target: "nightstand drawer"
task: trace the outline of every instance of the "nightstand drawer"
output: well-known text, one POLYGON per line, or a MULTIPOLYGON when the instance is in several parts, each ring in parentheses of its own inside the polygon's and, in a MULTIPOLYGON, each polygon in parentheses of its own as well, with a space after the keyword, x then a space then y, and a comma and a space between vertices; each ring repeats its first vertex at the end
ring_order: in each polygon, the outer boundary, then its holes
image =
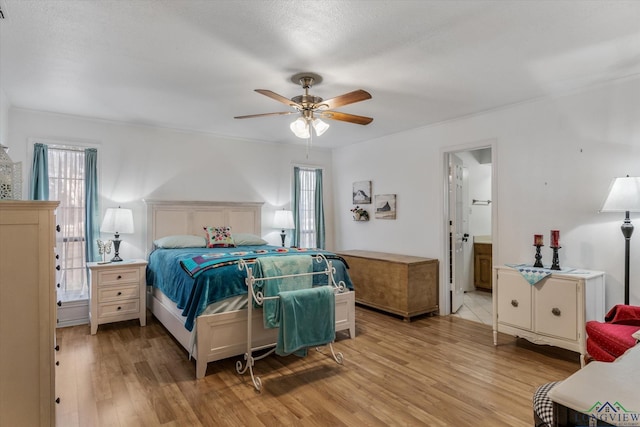
POLYGON ((140 279, 140 268, 122 268, 122 269, 103 271, 98 272, 98 282, 100 286, 117 284, 124 283, 138 283, 140 279))
POLYGON ((99 319, 111 317, 115 317, 129 314, 138 313, 140 309, 139 298, 134 300, 128 300, 120 302, 109 303, 105 304, 100 304, 98 308, 98 315, 99 319))
POLYGON ((133 285, 117 286, 111 286, 99 287, 98 292, 98 297, 100 302, 104 302, 126 300, 128 299, 139 298, 139 284, 131 284, 133 285))

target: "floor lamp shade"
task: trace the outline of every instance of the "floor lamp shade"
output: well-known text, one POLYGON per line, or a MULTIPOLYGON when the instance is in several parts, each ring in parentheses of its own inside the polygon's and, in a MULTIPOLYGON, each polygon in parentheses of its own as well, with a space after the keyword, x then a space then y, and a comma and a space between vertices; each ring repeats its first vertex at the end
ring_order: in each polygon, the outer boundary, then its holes
POLYGON ((629 212, 640 212, 640 177, 627 177, 614 178, 610 187, 609 192, 600 212, 625 212, 625 218, 621 228, 625 241, 625 287, 624 291, 625 295, 625 304, 629 305, 629 269, 630 247, 630 239, 634 228, 631 222, 629 212))
POLYGON ((119 238, 119 234, 132 234, 134 231, 134 226, 132 210, 118 207, 119 208, 108 208, 100 228, 100 231, 106 233, 114 233, 115 237, 113 241, 115 254, 111 261, 114 262, 122 261, 119 255, 119 248, 121 241, 119 238))

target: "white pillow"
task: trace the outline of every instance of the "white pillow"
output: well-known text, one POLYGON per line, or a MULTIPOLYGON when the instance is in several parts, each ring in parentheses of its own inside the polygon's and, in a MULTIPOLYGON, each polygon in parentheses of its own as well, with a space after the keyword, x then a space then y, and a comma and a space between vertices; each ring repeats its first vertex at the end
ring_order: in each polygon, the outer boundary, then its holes
POLYGON ((206 243, 205 238, 201 236, 191 235, 174 235, 163 237, 154 241, 154 245, 158 248, 178 248, 205 247, 206 243))
POLYGON ((267 245, 268 243, 267 241, 255 235, 247 233, 233 233, 233 239, 237 247, 238 246, 244 246, 263 245, 267 245))

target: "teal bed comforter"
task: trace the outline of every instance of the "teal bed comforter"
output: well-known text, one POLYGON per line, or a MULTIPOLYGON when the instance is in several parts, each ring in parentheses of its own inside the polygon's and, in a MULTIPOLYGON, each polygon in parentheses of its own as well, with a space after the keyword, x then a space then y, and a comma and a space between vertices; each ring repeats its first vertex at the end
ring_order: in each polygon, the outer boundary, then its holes
MULTIPOLYGON (((348 265, 340 256, 324 250, 297 250, 265 245, 266 246, 241 246, 233 248, 204 248, 156 249, 150 254, 146 277, 148 285, 158 288, 177 305, 185 319, 185 328, 192 332, 197 317, 211 304, 228 298, 246 294, 247 290, 245 283, 246 271, 238 269, 238 259, 252 260, 263 255, 280 256, 321 253, 333 262, 336 272, 334 277, 337 282, 344 281, 347 288, 354 289, 348 273, 348 265)), ((324 275, 313 275, 313 286, 326 285, 328 278, 324 275)), ((313 271, 324 271, 324 263, 313 262, 313 271)))

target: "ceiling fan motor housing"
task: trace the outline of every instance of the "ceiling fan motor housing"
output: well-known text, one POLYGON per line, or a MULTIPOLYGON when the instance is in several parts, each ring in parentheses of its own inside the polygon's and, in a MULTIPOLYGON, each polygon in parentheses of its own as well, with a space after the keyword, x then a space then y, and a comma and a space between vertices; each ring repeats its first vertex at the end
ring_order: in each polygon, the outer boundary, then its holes
POLYGON ((323 98, 317 96, 305 94, 305 95, 294 96, 291 100, 296 103, 302 105, 306 109, 312 109, 314 105, 322 102, 323 98))

